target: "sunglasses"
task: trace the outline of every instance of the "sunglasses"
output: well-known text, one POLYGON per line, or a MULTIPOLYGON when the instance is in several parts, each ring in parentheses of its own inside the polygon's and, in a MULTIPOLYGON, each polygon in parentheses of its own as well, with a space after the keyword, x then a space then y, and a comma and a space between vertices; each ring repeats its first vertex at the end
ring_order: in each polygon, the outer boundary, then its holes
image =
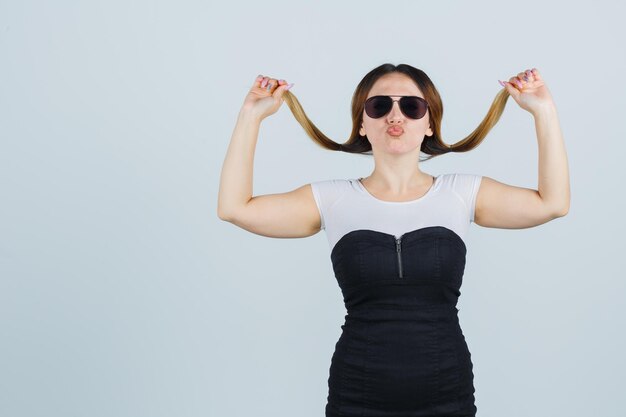
POLYGON ((395 97, 402 97, 398 100, 394 100, 389 96, 373 96, 366 100, 364 108, 368 116, 375 119, 380 118, 386 115, 390 112, 395 101, 399 101, 400 111, 407 117, 413 119, 419 119, 424 117, 428 108, 428 104, 426 100, 417 96, 392 96, 395 97))

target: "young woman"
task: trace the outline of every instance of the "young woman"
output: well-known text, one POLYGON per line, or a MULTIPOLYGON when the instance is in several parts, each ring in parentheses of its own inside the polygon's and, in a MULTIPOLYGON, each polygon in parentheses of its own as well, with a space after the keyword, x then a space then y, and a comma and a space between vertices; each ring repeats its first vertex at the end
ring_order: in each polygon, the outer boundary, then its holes
POLYGON ((554 102, 538 69, 522 71, 505 82, 480 126, 466 138, 450 146, 444 142, 440 133, 444 105, 435 87, 425 72, 408 65, 383 64, 369 72, 358 85, 352 99, 352 134, 343 145, 328 138, 310 121, 285 81, 259 75, 243 103, 222 170, 218 201, 218 217, 262 236, 290 238, 311 236, 324 228, 331 248, 331 260, 348 312, 330 364, 326 416, 476 416, 471 355, 459 324, 457 304, 466 260, 465 240, 470 223, 497 228, 529 228, 568 214, 570 198, 569 176, 566 153, 554 102), (252 196, 252 177, 254 150, 261 121, 278 110, 284 100, 308 135, 325 149, 374 155, 375 169, 367 178, 336 179, 313 182, 286 193, 252 196), (433 176, 420 170, 420 151, 428 155, 427 159, 450 152, 466 152, 478 146, 498 120, 509 96, 534 116, 539 152, 538 190, 507 185, 485 176, 455 172, 433 176))

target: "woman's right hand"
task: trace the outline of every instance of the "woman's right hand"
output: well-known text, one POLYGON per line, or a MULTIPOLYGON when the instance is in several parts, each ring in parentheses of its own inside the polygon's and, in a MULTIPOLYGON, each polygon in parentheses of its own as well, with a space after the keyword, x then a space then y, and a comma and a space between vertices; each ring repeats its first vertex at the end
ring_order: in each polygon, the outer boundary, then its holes
POLYGON ((272 78, 259 75, 255 80, 251 89, 245 99, 242 107, 242 111, 249 113, 261 120, 275 113, 280 107, 284 100, 281 96, 294 84, 288 85, 285 80, 277 80, 272 78))

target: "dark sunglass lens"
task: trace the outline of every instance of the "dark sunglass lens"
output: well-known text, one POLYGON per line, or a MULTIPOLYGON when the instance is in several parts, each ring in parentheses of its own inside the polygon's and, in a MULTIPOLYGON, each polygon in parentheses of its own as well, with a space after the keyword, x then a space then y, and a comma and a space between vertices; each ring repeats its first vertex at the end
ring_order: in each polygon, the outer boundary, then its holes
POLYGON ((403 97, 400 102, 402 111, 404 112, 406 116, 414 119, 418 119, 423 117, 426 113, 427 107, 425 100, 415 97, 403 97))
POLYGON ((383 116, 388 113, 391 108, 392 101, 390 97, 382 96, 375 96, 367 100, 365 104, 365 110, 368 116, 372 118, 379 118, 383 116))

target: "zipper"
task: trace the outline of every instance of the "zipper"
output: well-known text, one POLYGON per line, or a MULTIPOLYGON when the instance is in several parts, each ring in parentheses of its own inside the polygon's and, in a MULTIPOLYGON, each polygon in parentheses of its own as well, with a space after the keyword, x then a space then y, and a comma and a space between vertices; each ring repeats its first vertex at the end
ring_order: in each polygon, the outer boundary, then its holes
POLYGON ((401 240, 402 236, 398 237, 400 238, 396 238, 396 249, 398 262, 399 270, 399 277, 402 278, 403 276, 402 266, 401 253, 401 240))

